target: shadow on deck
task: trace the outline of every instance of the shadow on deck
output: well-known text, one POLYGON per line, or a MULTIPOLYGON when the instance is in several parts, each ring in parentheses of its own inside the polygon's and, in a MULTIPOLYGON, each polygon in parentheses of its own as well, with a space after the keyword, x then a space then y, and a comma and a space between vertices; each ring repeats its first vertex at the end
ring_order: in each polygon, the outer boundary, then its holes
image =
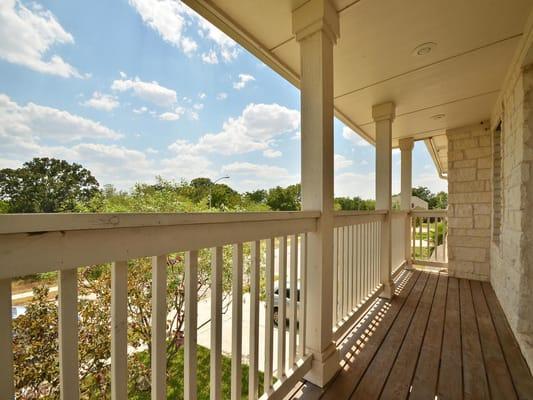
POLYGON ((404 271, 398 276, 396 295, 391 302, 380 299, 376 301, 359 322, 338 345, 342 356, 341 370, 325 390, 304 382, 294 395, 293 399, 397 399, 533 399, 533 379, 496 297, 489 283, 452 278, 443 273, 433 273, 421 271, 404 271))

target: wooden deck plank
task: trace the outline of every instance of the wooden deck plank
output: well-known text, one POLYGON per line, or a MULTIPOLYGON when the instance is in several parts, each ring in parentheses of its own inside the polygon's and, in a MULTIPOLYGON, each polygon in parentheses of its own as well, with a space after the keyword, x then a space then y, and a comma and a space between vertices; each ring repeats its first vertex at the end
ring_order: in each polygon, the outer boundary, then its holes
POLYGON ((422 274, 416 284, 398 315, 374 358, 365 372, 357 387, 351 397, 353 399, 360 399, 369 400, 378 398, 401 345, 425 288, 429 274, 422 274))
POLYGON ((335 400, 348 398, 355 388, 375 354, 377 352, 389 329, 392 325, 410 293, 413 289, 422 275, 419 271, 407 272, 410 276, 398 296, 394 297, 390 304, 390 308, 387 310, 375 331, 365 344, 360 353, 348 361, 336 378, 327 389, 322 398, 335 400))
POLYGON ((533 378, 490 284, 452 278, 417 271, 413 273, 404 272, 403 290, 391 302, 377 301, 342 342, 340 349, 342 370, 326 388, 322 389, 307 383, 295 390, 293 399, 312 400, 319 398, 341 400, 349 398, 364 399, 434 399, 436 395, 439 400, 448 399, 533 399, 533 378))
POLYGON ((449 278, 447 294, 442 347, 439 375, 437 390, 437 395, 439 400, 461 400, 463 397, 461 339, 461 322, 459 292, 459 281, 455 278, 449 278))
POLYGON ((409 394, 411 383, 426 330, 436 290, 438 279, 438 274, 430 274, 424 291, 404 339, 391 371, 387 379, 382 393, 379 399, 388 399, 395 400, 406 399, 409 394))
POLYGON ((485 299, 480 282, 476 281, 471 281, 470 283, 477 322, 479 330, 481 344, 491 397, 496 400, 503 399, 517 399, 517 397, 509 371, 506 364, 498 338, 485 299))
POLYGON ((490 396, 479 335, 473 303, 469 280, 461 279, 459 288, 460 296, 461 318, 461 334, 462 342, 464 397, 465 400, 474 399, 490 399, 490 396))
POLYGON ((488 282, 483 282, 482 287, 497 335, 501 344, 504 356, 519 399, 524 400, 533 398, 533 378, 528 367, 500 305, 497 299, 494 291, 488 282))
POLYGON ((448 285, 448 277, 444 275, 440 275, 425 335, 412 385, 412 389, 408 399, 413 400, 424 400, 434 398, 437 390, 437 385, 439 373, 440 357, 443 337, 444 323, 446 312, 447 289, 448 285))

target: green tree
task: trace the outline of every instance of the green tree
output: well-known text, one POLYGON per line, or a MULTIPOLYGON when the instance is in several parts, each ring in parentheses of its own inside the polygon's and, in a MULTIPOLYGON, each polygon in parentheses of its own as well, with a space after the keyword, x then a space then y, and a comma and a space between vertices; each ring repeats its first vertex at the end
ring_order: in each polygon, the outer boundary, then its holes
POLYGON ((241 202, 241 195, 226 184, 214 184, 207 196, 211 196, 211 208, 228 209, 233 209, 238 206, 241 202))
POLYGON ((375 210, 375 200, 364 200, 359 197, 360 196, 356 196, 352 198, 348 197, 341 197, 335 198, 335 208, 341 210, 375 210))
POLYGON ((420 187, 412 188, 412 196, 415 196, 429 203, 431 199, 432 195, 432 193, 429 189, 429 188, 422 186, 418 186, 420 187))
POLYGON ((265 204, 267 200, 268 193, 267 190, 261 189, 260 190, 256 190, 251 192, 247 192, 243 195, 247 201, 259 204, 265 204))
POLYGON ((301 209, 301 188, 299 183, 295 185, 291 185, 285 188, 278 186, 269 190, 267 198, 267 204, 272 210, 281 211, 295 211, 301 209))
POLYGON ((52 158, 35 158, 31 161, 24 163, 22 168, 14 169, 0 169, 0 199, 8 203, 9 212, 16 213, 47 213, 76 211, 79 203, 89 202, 99 192, 99 184, 89 171, 78 164, 52 158))
POLYGON ((447 192, 442 191, 436 194, 432 193, 429 188, 421 186, 412 189, 412 195, 426 201, 428 204, 429 209, 447 209, 448 197, 447 192))
POLYGON ((447 192, 441 191, 434 195, 431 199, 429 204, 429 208, 432 209, 446 209, 448 205, 448 196, 447 192))

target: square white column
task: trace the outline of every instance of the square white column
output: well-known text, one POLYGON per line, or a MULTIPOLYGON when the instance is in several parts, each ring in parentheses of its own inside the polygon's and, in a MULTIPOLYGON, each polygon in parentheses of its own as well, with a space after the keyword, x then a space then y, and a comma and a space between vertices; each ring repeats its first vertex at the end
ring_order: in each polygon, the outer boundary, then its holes
POLYGON ((389 102, 373 106, 372 111, 372 115, 375 122, 376 142, 376 209, 387 211, 382 227, 382 231, 380 253, 380 275, 383 286, 383 290, 381 296, 388 299, 392 298, 394 289, 391 266, 392 262, 391 255, 391 222, 392 200, 392 125, 395 115, 395 103, 389 102))
POLYGON ((307 296, 306 350, 313 355, 312 369, 304 378, 323 388, 340 368, 338 355, 332 333, 333 289, 333 215, 334 205, 333 176, 334 172, 333 131, 333 47, 339 34, 338 15, 332 4, 327 0, 310 0, 293 11, 293 30, 300 45, 301 65, 301 140, 302 206, 303 210, 317 210, 321 212, 317 231, 308 234, 307 273, 307 296))
MULTIPOLYGON (((402 211, 410 212, 412 205, 412 151, 414 147, 414 142, 413 138, 403 138, 399 140, 399 146, 401 153, 401 207, 402 211)), ((412 267, 411 248, 411 218, 409 214, 406 218, 405 241, 405 253, 406 263, 408 267, 412 267)))

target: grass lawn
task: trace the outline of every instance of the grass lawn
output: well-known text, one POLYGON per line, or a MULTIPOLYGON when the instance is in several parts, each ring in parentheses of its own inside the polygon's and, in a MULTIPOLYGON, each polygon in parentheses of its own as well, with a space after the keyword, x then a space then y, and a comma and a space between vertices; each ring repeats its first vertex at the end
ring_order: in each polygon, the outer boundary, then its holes
MULTIPOLYGON (((178 354, 168 367, 167 396, 168 399, 183 399, 184 348, 182 347, 178 354)), ((197 398, 200 400, 208 400, 210 388, 209 382, 210 366, 210 350, 204 347, 197 346, 197 380, 198 394, 197 398)), ((222 398, 226 399, 231 397, 231 358, 222 356, 222 398)), ((248 365, 242 364, 242 399, 248 399, 248 378, 249 370, 248 365)), ((150 400, 150 390, 134 393, 130 387, 129 399, 140 400, 150 400)), ((259 372, 259 390, 260 396, 263 392, 263 373, 259 372)), ((139 355, 145 360, 148 366, 150 362, 149 354, 145 352, 139 355)))
MULTIPOLYGON (((426 242, 422 244, 422 248, 420 250, 420 240, 428 242, 428 224, 424 222, 421 227, 422 232, 420 232, 420 226, 417 226, 415 230, 415 241, 413 245, 414 254, 415 258, 422 259, 428 259, 432 253, 435 247, 435 243, 437 238, 438 237, 438 245, 442 244, 444 241, 444 223, 442 222, 437 223, 438 236, 435 234, 435 225, 433 222, 429 224, 429 250, 426 246, 426 242)), ((412 236, 411 239, 412 242, 412 236)))

